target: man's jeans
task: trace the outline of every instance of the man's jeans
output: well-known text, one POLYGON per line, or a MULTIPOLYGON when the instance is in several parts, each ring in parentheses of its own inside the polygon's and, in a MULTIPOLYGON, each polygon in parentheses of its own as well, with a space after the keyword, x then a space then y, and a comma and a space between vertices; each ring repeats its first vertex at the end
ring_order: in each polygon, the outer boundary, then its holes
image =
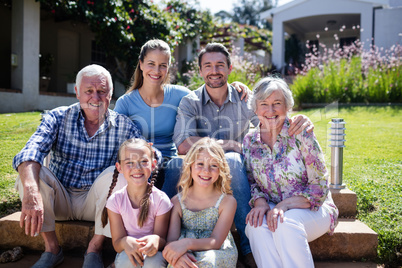
MULTIPOLYGON (((247 177, 246 169, 244 165, 243 157, 241 154, 234 152, 225 153, 225 155, 229 165, 232 177, 231 188, 234 196, 237 202, 237 208, 234 220, 235 225, 240 236, 240 244, 243 255, 251 253, 250 245, 248 239, 245 234, 245 229, 246 225, 245 221, 246 217, 250 210, 249 202, 251 198, 249 183, 247 177)), ((181 167, 183 162, 183 158, 174 158, 169 161, 165 170, 165 182, 162 189, 171 199, 177 192, 177 184, 180 178, 181 172, 181 167)))

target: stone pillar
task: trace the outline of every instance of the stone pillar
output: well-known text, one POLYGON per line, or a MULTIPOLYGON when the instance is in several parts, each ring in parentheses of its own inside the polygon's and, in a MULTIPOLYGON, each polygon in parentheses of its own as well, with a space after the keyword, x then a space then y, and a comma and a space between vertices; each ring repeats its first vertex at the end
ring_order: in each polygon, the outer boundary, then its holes
POLYGON ((277 20, 273 20, 273 39, 272 49, 273 53, 272 58, 272 62, 274 66, 283 72, 284 72, 284 61, 285 49, 284 36, 284 32, 283 21, 279 19, 275 19, 277 20), (283 70, 280 69, 283 68, 283 70))
POLYGON ((12 53, 17 57, 17 66, 12 67, 11 74, 11 88, 22 90, 24 97, 23 103, 19 104, 23 106, 21 110, 35 110, 37 106, 37 102, 39 95, 39 50, 40 28, 40 4, 33 0, 12 0, 12 53))
POLYGON ((373 33, 373 10, 371 6, 369 6, 364 8, 364 12, 362 9, 361 16, 361 23, 360 27, 361 31, 360 34, 360 38, 363 43, 363 47, 365 50, 369 50, 372 43, 373 33))
POLYGON ((234 46, 239 49, 239 54, 240 56, 244 56, 244 51, 245 41, 243 37, 241 37, 239 38, 234 41, 234 46))

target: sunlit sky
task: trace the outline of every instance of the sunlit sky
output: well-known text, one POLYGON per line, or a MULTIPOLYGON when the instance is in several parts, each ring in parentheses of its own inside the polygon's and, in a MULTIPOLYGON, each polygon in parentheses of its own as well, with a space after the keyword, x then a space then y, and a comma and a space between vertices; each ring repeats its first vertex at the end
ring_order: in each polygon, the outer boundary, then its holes
MULTIPOLYGON (((224 10, 230 12, 233 10, 233 4, 236 3, 240 2, 240 0, 197 0, 200 4, 202 9, 208 9, 210 10, 212 14, 214 14, 222 10, 224 10)), ((285 4, 292 1, 294 0, 278 0, 278 6, 285 4)), ((155 3, 159 3, 163 1, 161 0, 154 0, 155 3)))
MULTIPOLYGON (((224 10, 230 12, 233 10, 233 4, 239 2, 239 0, 199 0, 202 9, 208 9, 210 10, 212 14, 214 14, 222 10, 224 10)), ((279 0, 278 2, 278 6, 285 4, 292 1, 293 0, 279 0)))

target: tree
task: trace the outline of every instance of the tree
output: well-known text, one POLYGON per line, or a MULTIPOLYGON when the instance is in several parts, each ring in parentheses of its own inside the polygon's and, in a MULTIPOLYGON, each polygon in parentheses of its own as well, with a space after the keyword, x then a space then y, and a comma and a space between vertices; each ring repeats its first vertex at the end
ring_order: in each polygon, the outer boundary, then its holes
POLYGON ((240 0, 234 5, 232 14, 224 11, 219 11, 216 15, 220 17, 225 21, 230 20, 231 22, 235 22, 241 24, 245 24, 255 26, 262 28, 271 29, 271 25, 266 20, 261 20, 260 15, 263 12, 277 5, 277 0, 272 1, 270 0, 240 0))
POLYGON ((196 8, 178 0, 171 0, 166 2, 167 7, 163 10, 150 0, 80 0, 76 1, 68 0, 38 0, 41 4, 41 8, 45 9, 54 14, 56 21, 65 20, 75 20, 88 23, 91 29, 95 34, 96 41, 106 54, 107 60, 107 66, 114 77, 124 83, 128 83, 138 60, 138 56, 142 45, 147 41, 153 38, 161 39, 167 42, 170 46, 172 50, 186 38, 191 38, 195 36, 200 32, 208 28, 208 23, 213 24, 212 16, 207 12, 198 11, 196 8))

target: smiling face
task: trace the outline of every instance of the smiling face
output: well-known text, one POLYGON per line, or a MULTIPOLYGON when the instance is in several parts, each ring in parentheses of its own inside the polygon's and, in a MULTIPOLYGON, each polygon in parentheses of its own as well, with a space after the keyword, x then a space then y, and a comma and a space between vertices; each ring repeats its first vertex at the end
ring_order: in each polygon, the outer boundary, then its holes
POLYGON ((212 88, 219 88, 227 85, 228 77, 232 70, 232 66, 228 66, 227 61, 225 55, 219 52, 207 52, 202 56, 200 66, 200 75, 202 76, 207 87, 212 88))
POLYGON ((148 52, 143 61, 140 61, 140 68, 143 73, 143 85, 161 85, 166 80, 169 68, 169 63, 170 55, 167 53, 158 49, 156 49, 148 52))
POLYGON ((79 89, 75 86, 76 96, 80 103, 81 108, 84 112, 85 118, 91 121, 101 121, 103 118, 109 106, 111 98, 111 93, 106 77, 102 75, 97 75, 93 76, 83 76, 81 82, 79 89))
POLYGON ((261 101, 257 101, 257 106, 256 113, 258 117, 263 128, 267 130, 276 130, 276 134, 280 132, 283 126, 287 113, 286 102, 283 93, 279 90, 275 90, 269 97, 261 101))
POLYGON ((213 187, 214 183, 218 180, 220 172, 219 164, 215 158, 211 157, 207 151, 203 150, 199 152, 195 161, 191 166, 191 176, 193 180, 194 184, 204 187, 213 187))
POLYGON ((120 157, 121 161, 116 163, 116 167, 119 172, 123 174, 126 179, 128 184, 142 185, 147 183, 150 176, 153 170, 156 166, 156 160, 152 160, 150 149, 144 146, 133 147, 127 146, 122 151, 120 157))

